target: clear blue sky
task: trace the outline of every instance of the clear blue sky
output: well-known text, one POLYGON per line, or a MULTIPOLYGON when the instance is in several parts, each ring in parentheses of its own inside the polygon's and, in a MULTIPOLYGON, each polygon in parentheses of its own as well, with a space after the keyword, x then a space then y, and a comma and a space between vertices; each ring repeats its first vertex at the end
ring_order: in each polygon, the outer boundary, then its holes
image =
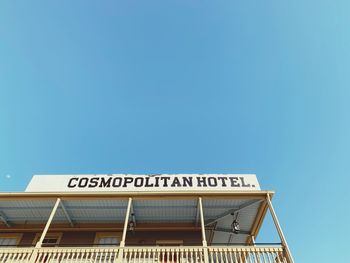
POLYGON ((9 1, 0 2, 0 191, 23 191, 33 174, 114 173, 256 173, 264 189, 276 190, 274 204, 292 251, 297 262, 329 262, 349 260, 348 245, 350 214, 349 207, 350 105, 350 1, 319 0, 271 1, 168 1, 34 1, 9 1))

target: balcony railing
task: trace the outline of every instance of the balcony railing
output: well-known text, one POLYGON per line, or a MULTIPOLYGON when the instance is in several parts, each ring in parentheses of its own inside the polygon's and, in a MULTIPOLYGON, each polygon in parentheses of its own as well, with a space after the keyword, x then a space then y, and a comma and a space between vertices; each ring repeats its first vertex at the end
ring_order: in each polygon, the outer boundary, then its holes
POLYGON ((94 247, 78 248, 64 248, 60 247, 50 248, 12 248, 0 249, 0 262, 25 263, 79 263, 95 263, 99 262, 118 263, 289 263, 281 246, 264 247, 256 246, 240 247, 210 247, 206 248, 202 247, 127 247, 123 248, 115 247, 104 247, 98 248, 94 247))
POLYGON ((288 262, 284 254, 283 248, 281 246, 277 247, 252 247, 223 247, 219 248, 215 247, 208 247, 209 255, 209 263, 215 263, 219 262, 222 263, 286 263, 288 262))
POLYGON ((33 248, 0 248, 0 261, 1 263, 6 262, 29 262, 34 250, 33 248))

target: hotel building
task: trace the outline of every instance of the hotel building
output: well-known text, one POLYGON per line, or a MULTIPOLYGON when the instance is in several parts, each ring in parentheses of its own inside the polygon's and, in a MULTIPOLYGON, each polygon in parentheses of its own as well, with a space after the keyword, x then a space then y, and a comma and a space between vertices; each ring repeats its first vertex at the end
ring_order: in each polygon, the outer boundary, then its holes
POLYGON ((34 176, 24 192, 0 193, 0 262, 74 262, 159 263, 293 263, 294 262, 271 201, 275 192, 261 190, 256 176, 249 174, 216 174, 136 175, 114 174, 112 175, 49 175, 34 176), (255 243, 268 209, 280 238, 280 243, 255 243))

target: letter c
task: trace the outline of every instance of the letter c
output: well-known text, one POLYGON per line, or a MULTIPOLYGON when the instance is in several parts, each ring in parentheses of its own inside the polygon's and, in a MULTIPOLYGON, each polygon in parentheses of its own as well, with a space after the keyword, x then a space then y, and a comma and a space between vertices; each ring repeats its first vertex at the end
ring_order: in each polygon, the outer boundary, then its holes
POLYGON ((72 184, 73 180, 76 181, 78 181, 78 178, 71 178, 68 183, 68 187, 71 188, 77 187, 76 186, 76 184, 72 185, 74 184, 72 184))

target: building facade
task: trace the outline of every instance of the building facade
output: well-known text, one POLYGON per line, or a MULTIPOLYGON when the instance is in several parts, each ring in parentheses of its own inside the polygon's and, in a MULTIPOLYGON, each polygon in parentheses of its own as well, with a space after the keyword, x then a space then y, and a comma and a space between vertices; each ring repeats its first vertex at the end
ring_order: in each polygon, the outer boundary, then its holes
POLYGON ((255 175, 215 174, 197 175, 121 175, 96 175, 34 176, 24 193, 0 193, 0 262, 69 262, 172 263, 216 263, 221 262, 230 263, 277 262, 290 263, 294 262, 271 202, 274 192, 261 190, 255 175), (256 244, 255 239, 269 209, 281 240, 279 244, 256 244))

